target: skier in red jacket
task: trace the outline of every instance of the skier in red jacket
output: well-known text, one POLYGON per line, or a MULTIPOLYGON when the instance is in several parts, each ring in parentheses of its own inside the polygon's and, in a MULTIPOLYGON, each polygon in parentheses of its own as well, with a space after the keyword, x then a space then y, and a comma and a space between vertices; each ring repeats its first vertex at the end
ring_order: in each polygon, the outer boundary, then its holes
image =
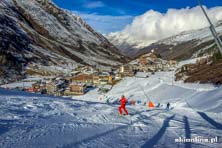
POLYGON ((128 111, 127 111, 125 106, 128 101, 127 100, 123 94, 122 97, 120 100, 121 105, 119 107, 119 114, 122 115, 122 108, 126 114, 127 115, 128 115, 128 111))

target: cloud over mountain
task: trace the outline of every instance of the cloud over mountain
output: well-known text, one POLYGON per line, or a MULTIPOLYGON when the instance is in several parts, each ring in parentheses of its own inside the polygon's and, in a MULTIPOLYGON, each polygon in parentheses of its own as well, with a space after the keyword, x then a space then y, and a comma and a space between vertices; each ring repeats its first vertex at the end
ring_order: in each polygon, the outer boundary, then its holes
MULTIPOLYGON (((108 34, 108 38, 115 44, 127 43, 131 45, 136 44, 140 47, 146 46, 159 40, 177 34, 181 32, 186 31, 203 28, 209 26, 209 25, 199 6, 195 6, 197 7, 189 8, 190 7, 179 9, 169 9, 166 13, 162 13, 152 10, 148 11, 142 15, 135 17, 132 23, 126 26, 122 31, 108 34)), ((214 7, 209 9, 204 7, 213 23, 218 22, 216 21, 222 20, 222 7, 214 7)))

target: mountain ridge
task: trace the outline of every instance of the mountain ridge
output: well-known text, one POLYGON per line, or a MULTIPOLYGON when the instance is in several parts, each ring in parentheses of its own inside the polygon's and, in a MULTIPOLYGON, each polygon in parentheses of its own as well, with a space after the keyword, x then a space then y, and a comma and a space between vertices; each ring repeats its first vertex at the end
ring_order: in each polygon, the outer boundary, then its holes
MULTIPOLYGON (((145 47, 139 48, 134 45, 127 44, 127 42, 123 40, 123 41, 116 42, 117 40, 118 39, 112 36, 107 36, 110 41, 114 44, 121 50, 122 54, 131 58, 136 58, 143 54, 149 53, 151 50, 155 49, 158 53, 162 55, 164 59, 170 60, 171 59, 181 60, 185 60, 190 58, 194 56, 195 53, 204 48, 207 48, 207 46, 212 47, 214 43, 213 37, 211 34, 209 27, 205 27, 205 28, 187 31, 182 32, 178 34, 160 40, 145 47), (187 51, 191 52, 188 55, 187 51)), ((222 21, 219 21, 215 24, 217 32, 221 35, 222 35, 222 21)))
MULTIPOLYGON (((121 64, 126 62, 126 58, 120 54, 117 48, 107 40, 104 36, 97 32, 78 16, 77 16, 66 10, 61 9, 58 7, 50 0, 45 1, 39 0, 2 0, 0 3, 0 42, 0 59, 2 78, 6 77, 9 78, 13 75, 17 78, 25 69, 35 66, 41 71, 43 66, 48 67, 58 66, 63 69, 67 69, 67 65, 71 65, 75 67, 79 65, 90 65, 99 68, 103 68, 121 64), (11 74, 8 72, 10 68, 13 69, 11 74), (23 69, 21 69, 22 65, 25 65, 23 69)), ((58 73, 62 73, 65 71, 61 69, 58 73)), ((49 71, 53 71, 49 67, 49 71)), ((57 71, 54 70, 55 75, 57 71)))

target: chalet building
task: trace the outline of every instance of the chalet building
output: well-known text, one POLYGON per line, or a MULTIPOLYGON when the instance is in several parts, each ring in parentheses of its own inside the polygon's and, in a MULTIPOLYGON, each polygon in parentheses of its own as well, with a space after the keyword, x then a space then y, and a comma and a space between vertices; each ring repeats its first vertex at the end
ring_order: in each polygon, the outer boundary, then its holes
POLYGON ((143 56, 142 55, 139 59, 139 63, 143 65, 149 64, 148 63, 147 57, 143 56))
POLYGON ((112 76, 99 76, 99 84, 101 85, 112 84, 112 76))
POLYGON ((56 96, 60 96, 64 93, 63 92, 64 87, 63 89, 64 83, 65 82, 58 80, 60 81, 51 81, 47 83, 46 84, 46 88, 47 94, 56 95, 56 96))
POLYGON ((113 80, 113 78, 110 74, 110 76, 108 76, 108 83, 111 84, 112 84, 113 80))
POLYGON ((49 82, 45 84, 47 85, 46 86, 47 94, 55 94, 55 93, 57 90, 57 88, 54 82, 49 82))
POLYGON ((121 75, 121 77, 130 77, 134 76, 134 74, 132 69, 133 68, 128 65, 124 65, 122 66, 121 66, 119 71, 121 75))
POLYGON ((157 59, 158 58, 156 54, 153 52, 151 53, 149 53, 148 56, 153 59, 157 59))
POLYGON ((86 84, 82 83, 73 83, 75 84, 70 84, 70 92, 72 92, 77 95, 82 95, 86 93, 86 84))
POLYGON ((70 87, 66 90, 65 90, 64 94, 68 96, 77 95, 84 95, 86 93, 87 89, 87 87, 85 83, 72 83, 68 86, 70 87))
POLYGON ((186 64, 185 66, 184 64, 181 68, 177 69, 176 73, 182 73, 182 74, 189 71, 190 72, 192 72, 192 70, 195 70, 195 65, 193 64, 186 64))
POLYGON ((137 68, 138 71, 143 72, 151 72, 155 71, 156 68, 155 65, 147 65, 145 66, 139 65, 137 68))
POLYGON ((156 61, 155 63, 155 67, 156 71, 164 69, 163 68, 163 63, 160 61, 156 61))
POLYGON ((120 73, 116 73, 115 76, 115 80, 119 80, 123 78, 122 77, 120 73))
POLYGON ((170 67, 171 66, 167 63, 169 62, 161 59, 156 59, 155 61, 154 59, 155 71, 167 71, 170 67))
POLYGON ((155 60, 157 59, 157 56, 153 53, 150 53, 143 55, 139 57, 139 62, 141 65, 145 65, 150 64, 150 61, 155 60), (152 59, 153 60, 151 60, 151 59, 152 59))
POLYGON ((32 83, 32 88, 37 89, 37 90, 40 89, 40 83, 34 83, 33 85, 32 83))
POLYGON ((27 92, 34 93, 35 91, 33 87, 32 87, 25 89, 27 92))
POLYGON ((132 71, 130 72, 121 73, 121 77, 133 77, 134 75, 134 73, 132 71))
POLYGON ((84 74, 80 74, 76 76, 72 78, 71 77, 71 82, 80 83, 84 83, 88 85, 92 85, 93 83, 93 75, 84 74))
POLYGON ((169 60, 169 65, 171 66, 175 66, 179 63, 175 60, 169 60))
POLYGON ((128 65, 124 65, 120 67, 120 73, 124 73, 129 72, 131 71, 130 67, 128 65))
POLYGON ((33 92, 40 92, 45 89, 46 89, 46 85, 43 83, 38 82, 33 84, 32 85, 33 92))
POLYGON ((25 87, 25 91, 34 93, 38 92, 42 92, 40 91, 46 87, 42 84, 38 82, 35 83, 31 85, 33 86, 26 88, 25 87))
POLYGON ((93 75, 93 84, 98 85, 100 82, 100 77, 97 75, 93 75))
POLYGON ((97 85, 101 85, 112 84, 113 78, 110 74, 109 76, 109 73, 100 73, 102 74, 94 75, 93 76, 93 84, 97 85))
POLYGON ((204 58, 200 58, 196 60, 196 64, 201 65, 208 63, 209 59, 208 57, 204 58))

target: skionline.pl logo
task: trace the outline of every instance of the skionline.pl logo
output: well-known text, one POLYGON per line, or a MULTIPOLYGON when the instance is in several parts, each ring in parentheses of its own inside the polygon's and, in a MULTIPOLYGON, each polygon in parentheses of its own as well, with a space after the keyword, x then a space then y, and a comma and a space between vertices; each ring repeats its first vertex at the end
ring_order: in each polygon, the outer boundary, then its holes
POLYGON ((218 143, 219 142, 219 138, 218 137, 212 138, 205 138, 200 136, 196 136, 198 137, 190 138, 180 137, 175 139, 175 142, 178 143, 218 143))

